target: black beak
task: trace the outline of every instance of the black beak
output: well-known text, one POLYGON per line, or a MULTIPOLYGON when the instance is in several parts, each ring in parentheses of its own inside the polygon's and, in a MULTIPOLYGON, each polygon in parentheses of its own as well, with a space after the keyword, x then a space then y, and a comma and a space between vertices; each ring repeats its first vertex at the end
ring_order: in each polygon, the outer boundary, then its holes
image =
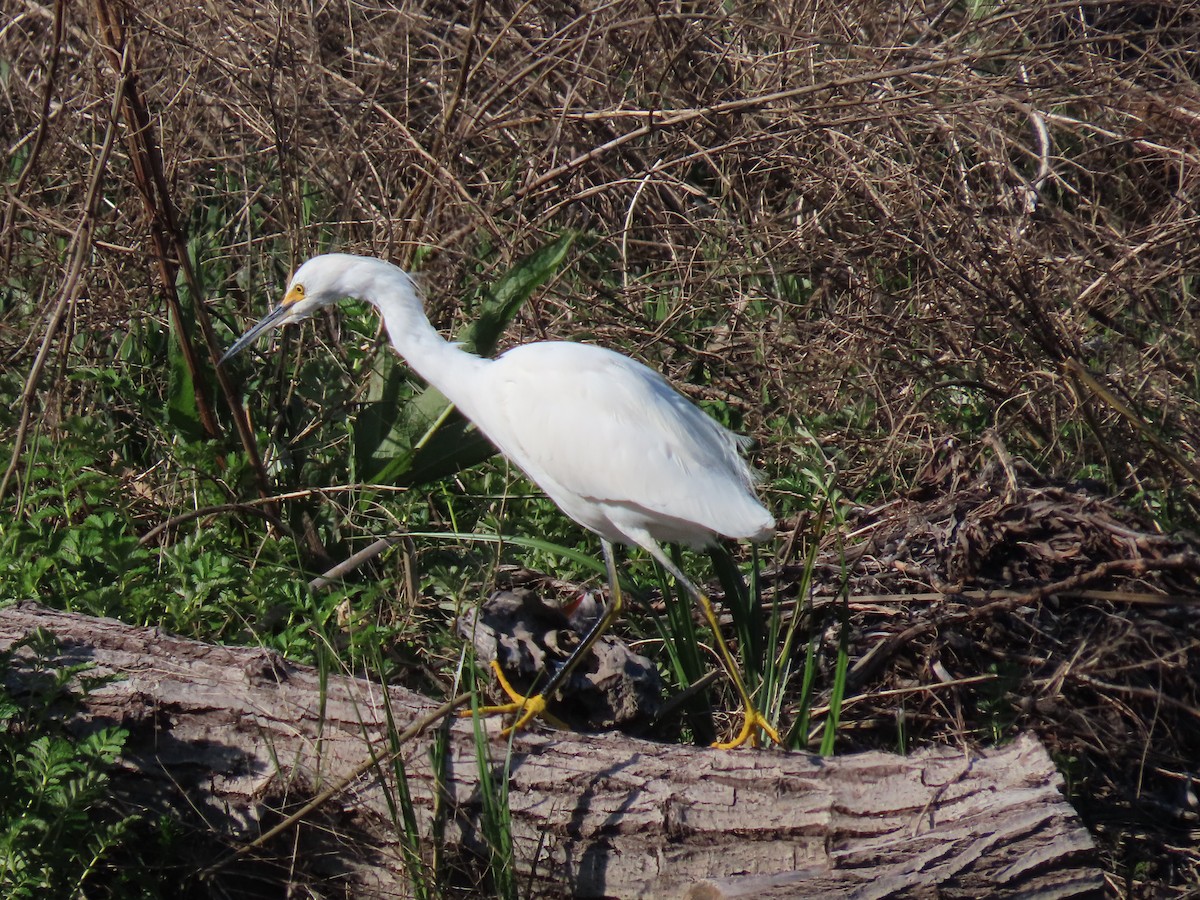
POLYGON ((290 307, 282 305, 275 308, 253 326, 230 347, 217 363, 221 365, 249 345, 263 333, 275 327, 284 321, 290 307))

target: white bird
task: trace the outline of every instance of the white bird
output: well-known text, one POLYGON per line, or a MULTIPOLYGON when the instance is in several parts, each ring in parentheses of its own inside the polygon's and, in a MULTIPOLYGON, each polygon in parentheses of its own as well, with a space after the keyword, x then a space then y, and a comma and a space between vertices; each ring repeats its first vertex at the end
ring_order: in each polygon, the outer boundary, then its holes
POLYGON ((422 378, 439 390, 571 518, 600 536, 612 595, 604 615, 538 694, 523 698, 500 677, 513 702, 487 711, 519 714, 511 728, 520 728, 545 710, 546 702, 617 616, 623 604, 611 544, 633 544, 646 550, 696 599, 714 632, 723 661, 745 709, 745 721, 737 738, 717 747, 734 748, 764 731, 778 744, 780 738, 753 703, 722 635, 710 601, 665 555, 659 542, 676 542, 696 549, 713 544, 720 537, 763 541, 774 535, 775 520, 755 495, 753 474, 739 452, 744 439, 724 428, 675 390, 659 373, 626 356, 598 346, 558 341, 537 342, 516 347, 491 360, 479 357, 442 338, 426 317, 418 291, 404 270, 377 258, 331 253, 309 259, 294 273, 281 303, 231 346, 222 363, 273 327, 303 319, 319 309, 348 297, 373 304, 380 311, 394 348, 422 378))

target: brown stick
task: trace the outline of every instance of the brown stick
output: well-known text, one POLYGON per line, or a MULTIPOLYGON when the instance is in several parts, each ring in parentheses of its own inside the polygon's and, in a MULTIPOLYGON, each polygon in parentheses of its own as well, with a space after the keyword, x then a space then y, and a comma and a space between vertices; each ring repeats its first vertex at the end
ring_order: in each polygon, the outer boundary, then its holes
POLYGON ((22 392, 18 425, 10 460, 0 484, 0 501, 5 496, 10 482, 18 467, 31 420, 37 387, 55 339, 67 316, 68 311, 73 307, 81 291, 83 266, 92 251, 92 238, 102 186, 116 135, 118 119, 118 99, 123 92, 126 75, 124 58, 118 58, 115 65, 118 77, 103 142, 89 177, 87 191, 80 220, 72 235, 68 253, 70 262, 61 287, 58 300, 47 324, 46 330, 22 392))
POLYGON ((161 154, 147 105, 140 91, 132 43, 121 21, 107 0, 94 0, 97 20, 106 50, 113 62, 126 60, 127 69, 120 93, 121 106, 129 131, 128 142, 135 183, 142 197, 149 221, 163 293, 167 301, 173 330, 192 380, 199 418, 205 433, 212 438, 218 437, 221 431, 205 386, 206 380, 199 364, 176 287, 176 275, 182 273, 193 301, 193 315, 206 345, 218 384, 230 410, 261 496, 270 496, 270 479, 262 462, 247 413, 225 370, 214 364, 222 355, 204 301, 204 294, 192 265, 166 178, 161 154))

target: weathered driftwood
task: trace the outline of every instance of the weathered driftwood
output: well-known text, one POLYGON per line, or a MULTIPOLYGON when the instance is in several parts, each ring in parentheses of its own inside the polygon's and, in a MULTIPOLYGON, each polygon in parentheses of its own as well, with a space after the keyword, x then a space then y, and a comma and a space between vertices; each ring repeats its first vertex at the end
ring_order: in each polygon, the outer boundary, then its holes
MULTIPOLYGON (((543 895, 690 897, 1088 896, 1100 892, 1102 879, 1091 863, 1091 841, 1059 793, 1060 779, 1041 745, 1028 736, 984 755, 941 746, 903 757, 876 752, 823 760, 799 753, 731 752, 652 744, 619 737, 531 733, 515 740, 509 782, 516 859, 522 884, 543 895)), ((229 845, 245 842, 321 789, 344 778, 371 754, 387 752, 383 688, 369 681, 333 676, 322 685, 315 670, 286 663, 270 652, 210 646, 123 624, 24 605, 0 610, 0 649, 42 626, 59 637, 64 662, 90 661, 96 674, 116 676, 89 694, 78 728, 116 721, 131 731, 123 771, 114 783, 125 798, 152 809, 171 807, 229 845)), ((268 857, 293 878, 358 897, 405 896, 408 883, 395 827, 383 794, 392 772, 371 771, 257 854, 256 882, 268 857)), ((444 768, 450 811, 437 850, 467 873, 481 871, 477 765, 469 721, 449 726, 449 751, 444 768)), ((432 822, 435 794, 428 733, 405 745, 404 762, 424 829, 432 822)), ((387 694, 399 728, 435 706, 430 700, 394 687, 387 694)), ((241 857, 211 877, 226 879, 224 890, 247 877, 249 862, 241 857)), ((11 687, 37 676, 17 663, 6 674, 11 687)), ((492 771, 502 773, 505 742, 495 740, 492 771)))

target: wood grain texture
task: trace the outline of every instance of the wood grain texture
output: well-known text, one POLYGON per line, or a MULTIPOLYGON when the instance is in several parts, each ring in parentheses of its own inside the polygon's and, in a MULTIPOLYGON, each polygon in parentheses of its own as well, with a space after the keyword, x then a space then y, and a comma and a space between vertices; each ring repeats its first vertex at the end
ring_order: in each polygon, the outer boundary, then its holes
MULTIPOLYGON (((1091 840, 1060 793, 1061 779, 1042 747, 1028 735, 984 754, 937 746, 904 757, 872 752, 827 759, 797 753, 731 752, 647 743, 613 735, 529 733, 515 739, 508 778, 518 867, 536 895, 603 897, 1100 897, 1104 881, 1093 864, 1091 840)), ((143 628, 25 605, 0 610, 0 650, 41 626, 58 636, 63 663, 90 661, 95 675, 115 677, 92 691, 74 727, 83 730, 117 722, 131 731, 117 789, 130 803, 154 810, 173 808, 202 835, 233 845, 252 839, 292 808, 357 769, 373 752, 386 754, 385 690, 375 682, 331 675, 323 685, 317 672, 261 650, 210 646, 143 628)), ((385 766, 360 777, 294 831, 267 846, 259 859, 275 857, 275 875, 319 885, 325 896, 407 897, 407 877, 384 791, 392 776, 385 766)), ((440 850, 468 882, 483 871, 477 769, 470 721, 455 721, 448 726, 450 749, 443 775, 451 807, 440 850)), ((426 835, 433 819, 435 784, 427 734, 406 746, 403 759, 426 835)), ((393 687, 386 694, 399 728, 437 706, 430 699, 393 687)), ((15 690, 37 674, 20 664, 21 650, 5 676, 15 690)), ((502 777, 506 742, 494 740, 492 769, 502 777)), ((248 862, 240 861, 213 877, 241 878, 248 862)))

